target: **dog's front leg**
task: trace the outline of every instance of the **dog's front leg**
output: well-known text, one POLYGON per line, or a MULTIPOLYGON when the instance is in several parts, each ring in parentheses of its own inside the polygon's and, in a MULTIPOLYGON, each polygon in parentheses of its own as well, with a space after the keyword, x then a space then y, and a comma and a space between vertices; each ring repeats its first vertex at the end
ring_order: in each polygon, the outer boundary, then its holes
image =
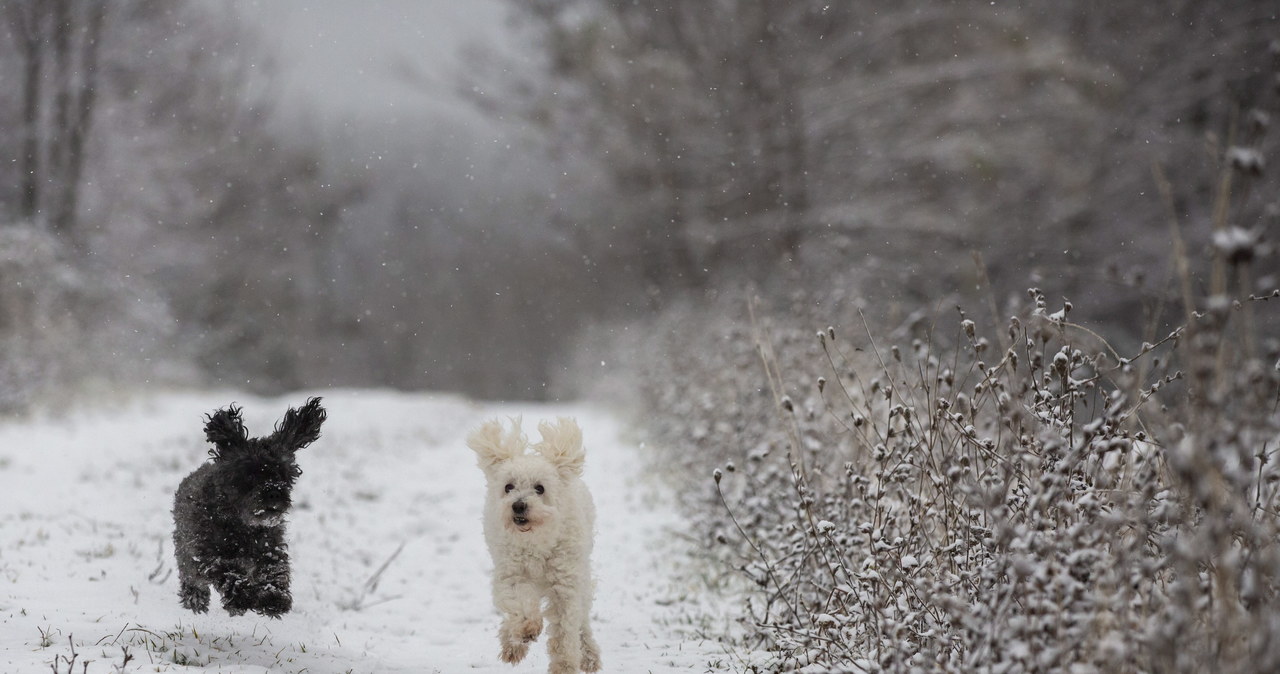
POLYGON ((204 572, 205 576, 211 579, 214 587, 220 596, 223 608, 232 616, 239 616, 254 607, 250 578, 247 570, 240 560, 220 560, 209 565, 204 572))
POLYGON ((581 637, 582 651, 581 668, 583 672, 593 673, 600 671, 602 665, 599 647, 593 636, 590 626, 589 609, 588 603, 582 626, 581 637))
POLYGON ((266 562, 254 569, 252 575, 252 586, 257 589, 254 610, 269 617, 277 618, 291 610, 292 602, 290 591, 290 574, 288 558, 282 549, 274 552, 266 562))
POLYGON ((535 641, 541 633, 543 622, 540 606, 541 597, 535 586, 526 582, 521 582, 508 578, 502 578, 495 574, 494 581, 494 604, 504 618, 499 629, 500 651, 500 660, 513 664, 521 661, 527 653, 529 643, 535 641))
MULTIPOLYGON (((584 633, 588 616, 581 594, 583 585, 579 582, 568 582, 554 585, 549 593, 548 616, 548 650, 550 661, 549 674, 577 674, 584 669, 584 633)), ((598 671, 598 649, 590 660, 598 671)))
POLYGON ((182 606, 196 613, 207 613, 210 600, 210 592, 208 583, 202 579, 190 579, 180 572, 180 590, 179 595, 182 606))

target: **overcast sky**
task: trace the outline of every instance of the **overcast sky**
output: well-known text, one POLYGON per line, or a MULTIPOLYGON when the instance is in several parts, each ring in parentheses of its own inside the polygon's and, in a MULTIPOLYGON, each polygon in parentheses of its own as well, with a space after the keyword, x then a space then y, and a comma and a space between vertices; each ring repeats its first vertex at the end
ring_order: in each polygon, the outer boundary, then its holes
POLYGON ((434 111, 457 117, 469 114, 455 95, 456 73, 464 64, 459 50, 468 43, 501 41, 505 32, 504 4, 499 0, 238 0, 239 10, 248 21, 261 27, 269 47, 276 47, 283 105, 306 105, 320 122, 388 123, 434 111))

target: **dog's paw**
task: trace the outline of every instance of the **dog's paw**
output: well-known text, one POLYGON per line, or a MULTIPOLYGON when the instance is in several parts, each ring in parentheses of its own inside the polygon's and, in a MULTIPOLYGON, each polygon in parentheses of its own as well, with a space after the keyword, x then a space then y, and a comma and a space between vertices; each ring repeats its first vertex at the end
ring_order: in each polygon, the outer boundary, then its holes
POLYGON ((514 633, 515 638, 521 642, 526 644, 536 641, 540 635, 543 627, 543 622, 541 619, 527 618, 516 626, 514 633))
POLYGON ((521 616, 517 614, 508 614, 499 631, 499 639, 501 646, 500 658, 504 662, 513 664, 522 660, 527 653, 529 644, 537 640, 543 628, 543 621, 541 616, 521 616))
POLYGON ((205 596, 202 598, 198 596, 185 596, 181 598, 181 605, 185 608, 197 614, 206 613, 209 607, 209 597, 205 596))
POLYGON ((282 619, 283 614, 287 613, 289 609, 281 609, 274 607, 258 607, 260 608, 253 609, 253 611, 269 619, 278 620, 282 619))
POLYGON ((244 614, 255 607, 249 598, 240 593, 229 593, 223 595, 222 604, 223 609, 231 616, 240 616, 244 614))
POLYGON ((181 605, 185 608, 195 613, 207 613, 209 606, 210 598, 207 592, 203 594, 196 593, 188 594, 183 594, 180 599, 181 605))
POLYGON ((581 666, 582 671, 590 673, 601 671, 601 660, 598 645, 589 638, 584 639, 581 666))
POLYGON ((204 613, 208 611, 210 600, 210 592, 207 586, 202 586, 198 584, 184 581, 181 581, 179 594, 180 602, 183 607, 196 613, 204 613))
POLYGON ((263 615, 273 618, 278 618, 291 610, 292 604, 291 595, 282 593, 271 593, 260 597, 254 610, 263 615))
POLYGON ((516 664, 523 660, 528 651, 528 644, 524 642, 519 643, 503 643, 501 647, 499 657, 502 662, 510 664, 516 664))

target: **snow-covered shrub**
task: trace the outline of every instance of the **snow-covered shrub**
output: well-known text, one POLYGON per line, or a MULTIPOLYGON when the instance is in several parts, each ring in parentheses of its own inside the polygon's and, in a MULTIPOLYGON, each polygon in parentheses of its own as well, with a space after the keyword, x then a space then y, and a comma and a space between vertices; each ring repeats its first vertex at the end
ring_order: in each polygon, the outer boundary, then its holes
MULTIPOLYGON (((963 312, 947 331, 917 315, 883 341, 868 327, 810 330, 765 325, 765 309, 754 308, 755 325, 676 310, 662 329, 649 331, 635 364, 646 422, 678 474, 692 475, 686 492, 710 548, 752 582, 741 617, 748 645, 773 652, 772 668, 810 671, 961 672, 1139 671, 1273 671, 1280 666, 1280 493, 1273 455, 1280 449, 1278 342, 1272 335, 1251 346, 1234 332, 1247 307, 1274 310, 1262 297, 1235 304, 1220 299, 1154 343, 1120 355, 1102 337, 1070 321, 1070 305, 1049 307, 1042 292, 1033 289, 1028 307, 993 336, 963 312)), ((812 312, 810 298, 795 296, 774 319, 812 312)))
POLYGON ((42 397, 57 395, 57 403, 64 403, 77 385, 92 381, 109 383, 126 377, 133 380, 165 377, 165 365, 172 357, 171 351, 157 349, 157 344, 172 327, 163 303, 143 284, 77 260, 56 237, 41 228, 22 224, 0 224, 0 413, 21 410, 42 397))
POLYGON ((53 237, 36 229, 22 226, 0 226, 0 411, 12 410, 20 407, 61 375, 64 364, 57 355, 70 349, 76 333, 71 297, 83 285, 80 276, 61 259, 60 249, 53 237))
MULTIPOLYGON (((683 485, 687 508, 711 555, 746 581, 739 632, 723 637, 769 657, 741 660, 744 670, 820 672, 1280 672, 1280 303, 1271 244, 1280 209, 1264 182, 1262 123, 1216 152, 1219 160, 1210 218, 1194 217, 1158 167, 1154 177, 1171 216, 1172 258, 1165 287, 1149 287, 1143 266, 1105 274, 1143 292, 1106 292, 1096 279, 1081 290, 1095 294, 1083 303, 1133 307, 1127 316, 1049 301, 1039 288, 997 309, 1000 292, 987 302, 911 298, 926 279, 944 288, 966 287, 954 269, 915 259, 918 270, 867 274, 857 250, 831 250, 844 264, 814 264, 815 256, 800 254, 805 278, 774 280, 764 290, 710 292, 614 339, 642 427, 652 434, 658 458, 683 485), (952 321, 937 309, 954 304, 970 306, 952 321)), ((1009 272, 992 285, 981 263, 978 286, 1007 286, 1009 272)))

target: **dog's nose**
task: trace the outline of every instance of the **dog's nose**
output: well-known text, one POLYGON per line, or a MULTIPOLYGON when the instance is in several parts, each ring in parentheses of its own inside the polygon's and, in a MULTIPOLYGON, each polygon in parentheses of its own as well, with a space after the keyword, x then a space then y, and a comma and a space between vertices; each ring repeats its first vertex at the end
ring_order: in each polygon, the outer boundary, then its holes
POLYGON ((518 500, 512 504, 512 508, 514 513, 518 515, 523 515, 527 510, 527 504, 522 500, 518 500))

